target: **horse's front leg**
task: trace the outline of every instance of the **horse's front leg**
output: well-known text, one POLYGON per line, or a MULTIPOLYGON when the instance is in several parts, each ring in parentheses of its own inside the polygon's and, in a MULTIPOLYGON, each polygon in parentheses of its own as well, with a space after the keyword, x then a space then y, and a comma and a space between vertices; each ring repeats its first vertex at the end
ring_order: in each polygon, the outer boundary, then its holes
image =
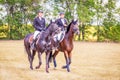
POLYGON ((55 51, 53 55, 53 59, 54 67, 57 67, 56 59, 55 59, 57 55, 59 52, 60 51, 55 51))
POLYGON ((48 52, 50 51, 46 52, 46 72, 49 73, 48 67, 49 69, 49 60, 50 52, 48 52))
POLYGON ((61 68, 64 68, 62 69, 67 68, 67 71, 70 72, 69 65, 69 60, 67 56, 68 56, 68 55, 67 51, 64 51, 64 56, 66 61, 66 65, 61 68))
POLYGON ((69 64, 70 66, 71 62, 72 53, 70 53, 72 52, 68 53, 69 64))
POLYGON ((39 69, 42 63, 41 56, 42 53, 40 52, 38 52, 39 64, 40 65, 36 66, 36 69, 39 69))

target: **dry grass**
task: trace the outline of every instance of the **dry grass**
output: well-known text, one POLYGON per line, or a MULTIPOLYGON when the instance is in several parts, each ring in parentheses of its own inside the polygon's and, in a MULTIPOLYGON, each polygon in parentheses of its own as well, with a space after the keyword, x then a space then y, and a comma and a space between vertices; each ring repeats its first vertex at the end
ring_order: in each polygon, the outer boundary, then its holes
MULTIPOLYGON (((0 80, 120 80, 120 44, 114 43, 94 43, 78 42, 74 42, 74 49, 72 55, 73 55, 72 57, 71 72, 69 73, 65 70, 60 68, 65 64, 63 53, 60 53, 57 57, 57 63, 58 65, 56 69, 53 68, 53 64, 52 63, 50 69, 50 73, 48 75, 45 71, 45 54, 42 55, 43 64, 42 65, 40 69, 36 70, 37 69, 31 70, 29 68, 29 64, 27 59, 27 55, 24 51, 23 41, 22 40, 20 41, 0 41, 0 80)), ((36 54, 34 62, 34 68, 38 63, 38 59, 36 54)))

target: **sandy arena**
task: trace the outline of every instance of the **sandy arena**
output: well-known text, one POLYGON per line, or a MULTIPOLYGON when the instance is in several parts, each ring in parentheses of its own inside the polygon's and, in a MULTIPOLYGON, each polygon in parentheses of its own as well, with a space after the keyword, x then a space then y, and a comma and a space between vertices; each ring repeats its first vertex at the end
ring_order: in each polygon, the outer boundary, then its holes
POLYGON ((63 53, 59 53, 56 59, 57 61, 57 65, 58 65, 56 69, 54 69, 53 64, 52 62, 50 65, 50 70, 49 68, 50 73, 46 73, 45 70, 45 54, 42 55, 42 61, 43 63, 40 69, 36 70, 35 68, 38 64, 38 58, 36 54, 33 64, 34 70, 30 70, 27 55, 24 49, 23 40, 14 41, 10 40, 1 40, 0 43, 0 80, 120 80, 120 43, 110 43, 84 42, 74 42, 74 48, 72 52, 72 63, 70 67, 71 71, 72 72, 67 72, 66 69, 64 69, 60 68, 64 65, 65 65, 65 61, 63 53))

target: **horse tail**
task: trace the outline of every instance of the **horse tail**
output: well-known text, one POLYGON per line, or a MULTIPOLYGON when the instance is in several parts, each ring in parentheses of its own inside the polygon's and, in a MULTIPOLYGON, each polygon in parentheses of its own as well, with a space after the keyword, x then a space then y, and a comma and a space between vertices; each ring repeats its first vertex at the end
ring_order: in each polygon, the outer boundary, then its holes
POLYGON ((49 57, 49 61, 51 64, 52 60, 52 52, 51 50, 49 57))
POLYGON ((26 42, 24 37, 24 53, 26 53, 28 52, 27 49, 28 51, 27 47, 26 42))
POLYGON ((30 47, 29 38, 30 34, 29 34, 25 36, 24 41, 24 52, 28 54, 30 54, 30 47))

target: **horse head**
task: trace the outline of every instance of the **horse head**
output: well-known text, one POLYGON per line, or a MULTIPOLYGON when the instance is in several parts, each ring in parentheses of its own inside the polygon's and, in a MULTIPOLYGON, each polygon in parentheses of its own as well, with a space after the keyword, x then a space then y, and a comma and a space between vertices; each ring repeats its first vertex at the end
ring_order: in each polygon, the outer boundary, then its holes
POLYGON ((49 28, 50 34, 52 34, 55 33, 53 34, 59 33, 61 29, 60 29, 56 23, 57 22, 55 22, 51 20, 48 28, 49 28))
POLYGON ((74 27, 72 29, 73 33, 77 34, 78 36, 80 34, 78 22, 78 20, 72 20, 72 24, 70 24, 74 27))

